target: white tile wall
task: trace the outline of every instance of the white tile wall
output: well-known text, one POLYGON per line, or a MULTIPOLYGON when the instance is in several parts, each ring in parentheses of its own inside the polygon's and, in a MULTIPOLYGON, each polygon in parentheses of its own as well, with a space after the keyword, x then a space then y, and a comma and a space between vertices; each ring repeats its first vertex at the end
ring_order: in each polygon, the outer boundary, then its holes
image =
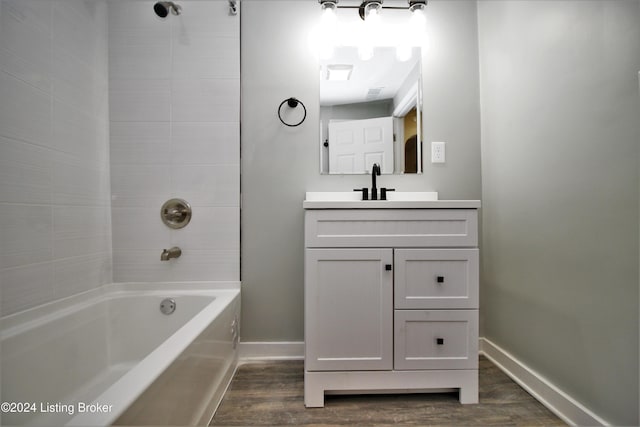
POLYGON ((0 211, 0 240, 2 244, 0 248, 0 268, 6 268, 23 266, 52 260, 53 247, 52 242, 53 223, 52 223, 51 206, 43 205, 11 204, 5 204, 0 211))
POLYGON ((240 198, 239 131, 239 16, 230 16, 227 1, 182 1, 183 15, 160 19, 152 12, 153 1, 119 2, 71 0, 0 0, 0 211, 0 315, 5 315, 113 281, 204 280, 239 280, 239 202, 240 198), (184 230, 170 230, 159 221, 160 204, 173 196, 190 200, 194 210, 192 223, 184 230), (184 250, 180 259, 160 263, 162 248, 179 245, 184 250))
POLYGON ((240 138, 237 122, 183 122, 172 124, 171 145, 171 157, 176 164, 184 165, 195 164, 237 164, 240 156, 240 138))
POLYGON ((240 84, 239 79, 173 79, 171 88, 172 120, 179 122, 210 122, 214 121, 229 122, 239 122, 239 102, 240 84))
POLYGON ((167 262, 159 262, 160 254, 156 248, 145 250, 124 250, 114 251, 114 266, 117 266, 117 273, 130 281, 150 282, 157 281, 209 281, 213 280, 232 281, 238 280, 239 264, 239 252, 235 250, 193 250, 185 248, 181 257, 167 262))
POLYGON ((153 12, 153 1, 111 3, 109 9, 109 52, 111 157, 114 281, 134 281, 239 280, 239 229, 240 172, 239 127, 240 73, 239 16, 230 16, 227 1, 181 1, 182 15, 159 19, 153 12), (185 229, 170 230, 160 220, 159 211, 164 201, 175 197, 187 199, 193 207, 193 219, 185 229), (162 249, 179 245, 183 251, 181 258, 166 262, 159 261, 162 249))
POLYGON ((21 141, 0 136, 0 185, 0 203, 20 203, 43 204, 48 205, 52 203, 52 188, 51 184, 52 164, 50 150, 32 144, 28 144, 21 141))
POLYGON ((109 173, 107 63, 107 10, 105 1, 88 2, 71 0, 53 2, 34 0, 0 0, 0 243, 0 314, 5 315, 100 285, 112 281, 110 189, 109 173))
POLYGON ((30 84, 3 71, 0 75, 0 97, 3 101, 0 105, 0 127, 2 136, 34 144, 45 146, 51 146, 51 94, 31 85, 30 84), (3 100, 12 100, 9 103, 3 100))
MULTIPOLYGON (((166 122, 171 120, 171 81, 167 79, 121 79, 111 78, 109 86, 110 121, 115 122, 166 122)), ((118 54, 111 52, 111 57, 118 54)))
MULTIPOLYGON (((109 55, 110 79, 171 79, 171 25, 161 25, 157 28, 147 29, 132 28, 128 29, 115 29, 110 32, 109 37, 110 57, 109 55)), ((151 12, 147 9, 146 13, 151 12)))
POLYGON ((171 246, 171 236, 170 229, 163 224, 160 220, 159 209, 152 204, 148 206, 138 207, 112 207, 113 225, 113 239, 117 244, 116 253, 125 250, 142 250, 152 248, 156 249, 157 257, 155 258, 160 259, 160 254, 163 248, 167 248, 171 246), (144 218, 149 219, 143 222, 135 219, 144 218))
POLYGON ((112 122, 110 128, 110 135, 111 161, 112 165, 170 165, 172 160, 171 137, 171 122, 112 122))
POLYGON ((240 177, 239 165, 235 164, 190 164, 186 165, 172 165, 172 191, 175 196, 184 198, 194 205, 205 207, 218 206, 237 207, 239 203, 240 177))

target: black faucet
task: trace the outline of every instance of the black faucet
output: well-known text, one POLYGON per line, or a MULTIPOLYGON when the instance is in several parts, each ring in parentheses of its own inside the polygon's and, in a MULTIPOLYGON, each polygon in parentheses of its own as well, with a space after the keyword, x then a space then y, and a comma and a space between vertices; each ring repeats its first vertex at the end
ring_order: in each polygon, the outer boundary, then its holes
POLYGON ((374 163, 372 169, 371 176, 372 174, 371 200, 377 200, 378 198, 376 183, 376 176, 378 176, 381 174, 380 167, 377 163, 374 163))

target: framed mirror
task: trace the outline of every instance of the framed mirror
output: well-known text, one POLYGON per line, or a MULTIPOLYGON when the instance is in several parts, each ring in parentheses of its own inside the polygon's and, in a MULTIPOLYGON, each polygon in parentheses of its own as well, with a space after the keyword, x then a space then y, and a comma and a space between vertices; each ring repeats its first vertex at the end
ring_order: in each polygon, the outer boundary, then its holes
POLYGON ((367 60, 360 60, 357 47, 342 46, 336 47, 330 59, 320 60, 320 171, 324 174, 369 174, 374 163, 379 163, 382 174, 401 173, 422 173, 421 109, 421 48, 412 47, 410 58, 402 61, 398 59, 396 47, 375 47, 373 57, 367 60))

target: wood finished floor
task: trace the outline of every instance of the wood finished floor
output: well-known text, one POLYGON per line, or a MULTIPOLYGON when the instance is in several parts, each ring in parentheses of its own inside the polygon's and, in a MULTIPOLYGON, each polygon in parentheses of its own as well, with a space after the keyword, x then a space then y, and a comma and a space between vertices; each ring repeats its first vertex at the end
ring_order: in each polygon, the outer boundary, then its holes
POLYGON ((480 403, 473 405, 459 405, 457 393, 393 395, 329 395, 325 397, 325 407, 306 409, 304 405, 304 374, 302 361, 283 361, 242 365, 238 370, 210 426, 269 426, 280 425, 311 426, 353 425, 366 426, 397 426, 401 425, 434 426, 559 426, 565 424, 509 378, 486 358, 481 357, 479 379, 480 403))

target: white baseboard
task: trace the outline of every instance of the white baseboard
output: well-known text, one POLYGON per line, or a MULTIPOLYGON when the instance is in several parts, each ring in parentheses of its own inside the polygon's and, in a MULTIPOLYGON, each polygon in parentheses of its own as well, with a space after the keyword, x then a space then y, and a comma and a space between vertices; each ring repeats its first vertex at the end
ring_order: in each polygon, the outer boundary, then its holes
POLYGON ((479 343, 480 353, 485 356, 536 399, 569 425, 580 426, 607 426, 611 425, 574 399, 545 378, 521 362, 512 355, 486 338, 480 338, 479 343))
POLYGON ((239 342, 239 363, 244 363, 265 360, 304 360, 304 342, 239 342))

